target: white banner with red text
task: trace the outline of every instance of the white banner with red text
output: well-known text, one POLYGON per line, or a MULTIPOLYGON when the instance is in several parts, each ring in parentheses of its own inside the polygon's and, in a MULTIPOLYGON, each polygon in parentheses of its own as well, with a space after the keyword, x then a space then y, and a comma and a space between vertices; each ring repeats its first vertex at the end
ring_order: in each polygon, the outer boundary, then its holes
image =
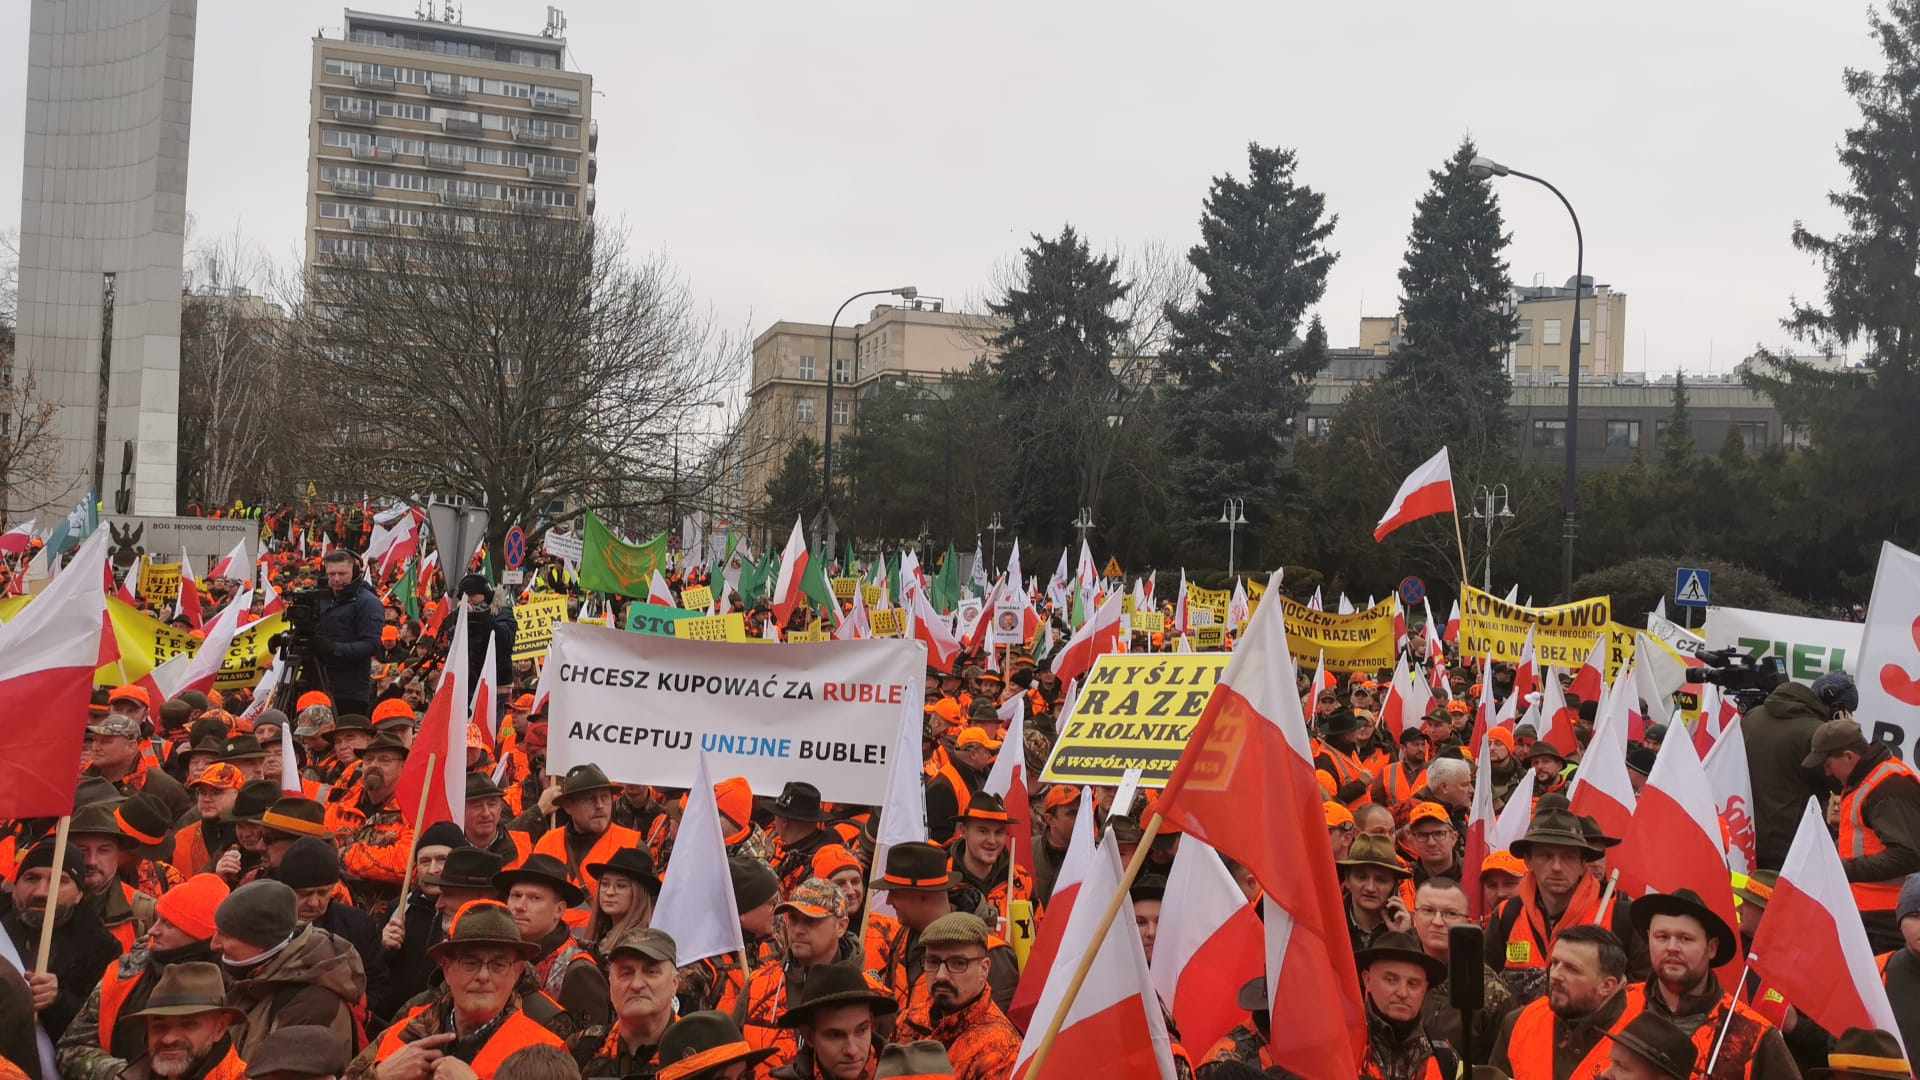
POLYGON ((699 753, 706 752, 714 777, 744 776, 756 795, 777 795, 788 781, 810 781, 828 801, 878 806, 886 794, 889 755, 904 719, 918 727, 924 702, 925 648, 918 640, 860 640, 764 648, 751 644, 651 636, 580 624, 558 625, 548 682, 551 686, 549 769, 558 775, 579 764, 596 764, 615 782, 685 788, 691 783, 699 753))

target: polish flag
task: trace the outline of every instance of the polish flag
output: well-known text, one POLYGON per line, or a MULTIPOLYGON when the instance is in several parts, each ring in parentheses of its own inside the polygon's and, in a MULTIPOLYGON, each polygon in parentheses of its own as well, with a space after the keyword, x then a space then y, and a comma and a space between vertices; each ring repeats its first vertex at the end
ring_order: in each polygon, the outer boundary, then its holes
POLYGON ((865 639, 871 636, 871 624, 864 598, 864 589, 855 584, 850 614, 833 631, 834 640, 845 641, 865 639))
POLYGON ((1820 1028, 1834 1033, 1854 1028, 1883 1030, 1897 1035, 1900 1030, 1838 855, 1816 800, 1810 798, 1750 951, 1752 969, 1820 1028))
POLYGON ((1377 543, 1399 528, 1413 521, 1438 514, 1455 512, 1455 502, 1447 447, 1443 447, 1436 454, 1412 473, 1401 485, 1392 502, 1374 530, 1374 537, 1377 543))
POLYGON ((37 522, 35 517, 0 534, 0 554, 17 556, 26 552, 31 544, 37 522))
POLYGON ((1496 714, 1498 710, 1492 694, 1492 682, 1491 655, 1483 660, 1483 668, 1480 680, 1480 697, 1475 707, 1473 728, 1471 730, 1468 745, 1478 748, 1482 746, 1488 730, 1498 722, 1496 714))
MULTIPOLYGON (((1228 627, 1238 627, 1244 624, 1250 616, 1251 606, 1241 578, 1236 577, 1228 608, 1228 627)), ((1404 626, 1402 622, 1400 631, 1404 636, 1404 626)))
MULTIPOLYGON (((1738 926, 1714 793, 1690 738, 1664 739, 1651 772, 1641 790, 1636 810, 1613 861, 1621 872, 1621 888, 1633 898, 1650 891, 1671 893, 1683 888, 1692 888, 1729 927, 1738 926)), ((1721 972, 1723 981, 1738 977, 1731 964, 1721 972)))
POLYGON ((534 690, 534 703, 529 713, 540 711, 550 698, 553 684, 557 681, 561 665, 557 663, 561 644, 557 637, 549 647, 548 655, 544 661, 535 661, 540 666, 534 690))
POLYGON ((1461 623, 1461 615, 1459 603, 1457 599, 1453 602, 1448 619, 1442 631, 1442 640, 1447 643, 1455 643, 1458 639, 1461 623))
POLYGON ((165 701, 188 691, 208 692, 213 689, 234 638, 239 631, 239 619, 251 606, 251 591, 242 591, 217 616, 183 672, 179 686, 161 687, 162 695, 154 700, 165 701))
POLYGON ((926 588, 915 588, 907 591, 911 593, 911 604, 908 609, 913 622, 912 635, 926 645, 928 664, 941 672, 950 672, 961 649, 961 643, 953 634, 947 621, 936 612, 928 598, 926 588))
POLYGON ((677 603, 670 588, 657 567, 652 572, 647 603, 655 605, 669 607, 676 607, 677 603))
POLYGON ((378 580, 387 580, 398 575, 409 560, 414 557, 420 543, 420 531, 418 521, 409 516, 402 524, 399 531, 381 559, 376 576, 378 580))
POLYGON ((1469 900, 1471 910, 1476 920, 1484 918, 1481 867, 1486 857, 1493 849, 1491 836, 1495 822, 1490 741, 1483 731, 1474 744, 1476 751, 1475 782, 1464 847, 1463 884, 1469 900))
POLYGON ((1692 730, 1696 751, 1705 760, 1740 716, 1737 700, 1722 694, 1719 687, 1709 683, 1701 684, 1700 717, 1692 730))
POLYGON ((193 628, 201 628, 203 624, 200 596, 190 557, 183 548, 180 565, 181 569, 178 597, 176 607, 176 615, 185 617, 193 628))
POLYGON ((1599 701, 1604 691, 1605 684, 1604 675, 1608 644, 1608 634, 1598 634, 1595 639, 1594 646, 1573 679, 1568 691, 1579 697, 1582 703, 1599 701))
POLYGON ((1625 699, 1632 686, 1628 680, 1619 680, 1610 693, 1604 695, 1597 710, 1594 733, 1569 785, 1568 792, 1572 810, 1577 815, 1594 817, 1606 835, 1625 838, 1638 804, 1626 763, 1629 721, 1625 699))
POLYGON ((1197 1047, 1210 1047, 1244 1019, 1246 1013, 1237 1004, 1238 988, 1261 974, 1264 933, 1255 903, 1249 901, 1216 852, 1205 844, 1187 837, 1179 846, 1167 879, 1163 910, 1177 912, 1179 917, 1162 922, 1150 963, 1154 986, 1173 1016, 1185 1042, 1197 1047))
POLYGON ((997 605, 1003 597, 1010 598, 1007 593, 1007 580, 1004 574, 988 590, 980 613, 972 624, 961 636, 962 643, 971 650, 984 648, 992 622, 993 613, 997 605))
MULTIPOLYGON (((1068 845, 1043 914, 1038 923, 1035 938, 1008 1013, 1013 1022, 1024 1029, 1032 1028, 1043 987, 1059 953, 1065 929, 1095 857, 1094 816, 1090 788, 1082 785, 1079 806, 1068 845)), ((913 791, 917 802, 920 793, 917 765, 913 791)), ((914 743, 916 762, 919 742, 917 736, 914 743)), ((883 812, 882 823, 888 819, 883 812)))
POLYGON ((1512 843, 1524 836, 1531 821, 1537 773, 1527 768, 1487 833, 1487 853, 1509 851, 1512 843))
POLYGON ((1097 657, 1116 651, 1124 630, 1121 594, 1116 593, 1107 598, 1081 628, 1076 631, 1053 661, 1051 669, 1063 681, 1080 678, 1091 668, 1097 657))
POLYGON ((1423 634, 1426 644, 1426 651, 1429 661, 1436 660, 1444 654, 1444 640, 1441 634, 1441 629, 1436 623, 1431 609, 1429 596, 1423 595, 1421 601, 1425 619, 1423 629, 1423 634))
POLYGON ((59 817, 72 813, 93 676, 101 653, 106 599, 100 584, 107 558, 108 529, 97 529, 79 548, 67 569, 10 621, 0 625, 0 715, 17 721, 0 726, 0 819, 59 817))
POLYGON ((119 588, 119 598, 131 605, 138 606, 137 584, 143 575, 147 559, 142 553, 121 580, 119 588))
POLYGON ((1017 693, 999 706, 998 715, 1005 724, 1002 745, 981 790, 1002 798, 1009 820, 1007 839, 1015 864, 1030 873, 1035 871, 1032 840, 1034 827, 1026 773, 1024 730, 1026 694, 1017 693))
MULTIPOLYGON (((478 675, 468 714, 469 723, 477 724, 483 735, 489 753, 497 753, 498 702, 497 665, 498 634, 488 633, 488 646, 481 670, 478 675)), ((462 765, 464 769, 465 761, 463 752, 462 765)))
MULTIPOLYGON (((1304 717, 1300 710, 1294 666, 1286 645, 1283 604, 1261 604, 1195 727, 1157 807, 1184 832, 1249 868, 1267 895, 1268 990, 1276 999, 1284 987, 1287 1002, 1314 1002, 1320 1023, 1275 1025, 1269 1055, 1273 1064, 1312 1078, 1357 1076, 1367 1040, 1367 1023, 1347 927, 1345 903, 1337 880, 1304 717)), ((1275 1015, 1291 1015, 1270 1003, 1275 1015)), ((1277 573, 1268 588, 1280 587, 1277 573)))
MULTIPOLYGON (((1126 900, 1102 939, 1094 937, 1104 909, 1100 904, 1077 905, 1067 918, 1060 949, 1042 990, 1033 1025, 1028 1028, 1015 1062, 1013 1078, 1066 1080, 1098 1073, 1134 1078, 1158 1077, 1162 1080, 1175 1080, 1170 1040, 1150 977, 1149 968, 1130 900, 1126 900), (1030 1064, 1053 1019, 1064 1007, 1073 970, 1090 951, 1094 958, 1077 996, 1066 1010, 1041 1072, 1031 1071, 1030 1064)), ((1117 844, 1105 844, 1095 854, 1085 887, 1091 897, 1108 897, 1119 891, 1123 874, 1117 844)))
POLYGON ((466 718, 463 708, 467 682, 468 618, 457 618, 444 669, 404 764, 396 791, 405 826, 419 832, 438 822, 447 821, 464 828, 466 753, 466 718), (422 790, 428 790, 424 814, 419 821, 407 820, 419 808, 422 790))
POLYGON ((802 600, 804 574, 809 557, 800 518, 796 517, 796 522, 783 551, 780 570, 771 597, 771 606, 777 623, 782 626, 786 625, 793 609, 802 600))
POLYGON ((1304 716, 1311 718, 1316 714, 1318 700, 1322 693, 1336 689, 1336 679, 1325 671, 1324 662, 1324 649, 1319 654, 1314 675, 1309 684, 1309 689, 1302 701, 1302 711, 1304 716))
POLYGON ((207 577, 237 580, 253 576, 249 571, 246 541, 243 537, 234 548, 208 571, 207 577))
POLYGON ((1535 624, 1529 624, 1528 631, 1514 673, 1513 696, 1523 700, 1537 689, 1538 681, 1538 667, 1535 641, 1537 628, 1535 624))
POLYGON ((1749 873, 1757 868, 1757 858, 1752 787, 1740 716, 1735 715, 1703 763, 1726 839, 1729 868, 1734 872, 1749 873))
POLYGON ((1432 696, 1424 681, 1414 678, 1404 655, 1397 658, 1390 684, 1389 696, 1381 711, 1382 720, 1396 741, 1407 726, 1421 724, 1431 703, 1432 696))
POLYGON ((258 574, 261 596, 263 601, 262 618, 267 618, 285 609, 285 603, 272 583, 269 569, 263 561, 258 566, 258 574))
MULTIPOLYGON (((288 722, 280 725, 281 787, 283 793, 295 796, 305 795, 292 733, 294 723, 288 722)), ((276 662, 275 668, 270 670, 262 685, 270 690, 268 679, 277 685, 280 665, 276 662)))
POLYGON ((1079 585, 1083 588, 1092 588, 1098 581, 1098 569, 1093 560, 1089 545, 1083 535, 1077 566, 1077 578, 1079 585))
MULTIPOLYGON (((1543 689, 1540 704, 1540 727, 1536 728, 1542 741, 1547 741, 1570 760, 1575 756, 1579 748, 1574 722, 1576 714, 1568 707, 1561 688, 1561 681, 1557 672, 1548 669, 1542 679, 1543 689)), ((1600 641, 1605 642, 1605 635, 1600 635, 1600 641)))
POLYGON ((1188 586, 1185 574, 1182 567, 1179 585, 1174 606, 1172 632, 1182 634, 1186 633, 1190 628, 1190 620, 1188 586))

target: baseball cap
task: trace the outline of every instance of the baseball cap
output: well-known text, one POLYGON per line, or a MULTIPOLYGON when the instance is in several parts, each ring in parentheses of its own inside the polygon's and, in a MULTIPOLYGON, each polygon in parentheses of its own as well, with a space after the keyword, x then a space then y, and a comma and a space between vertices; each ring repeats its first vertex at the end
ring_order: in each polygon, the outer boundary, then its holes
POLYGON ((955 745, 960 748, 979 746, 992 750, 998 750, 1002 741, 993 739, 984 728, 977 726, 967 726, 962 729, 957 737, 955 745))
POLYGON ((1355 824, 1355 820, 1350 810, 1344 805, 1336 801, 1324 801, 1323 806, 1326 827, 1331 828, 1355 824))
POLYGON ((612 958, 624 952, 629 952, 677 966, 677 946, 675 940, 665 930, 641 927, 631 929, 622 935, 608 951, 608 959, 612 958))
POLYGON ((1506 874, 1516 878, 1524 878, 1527 872, 1527 867, 1519 858, 1507 851, 1501 851, 1488 854, 1483 861, 1481 869, 1482 874, 1493 873, 1506 874))
POLYGON ((140 723, 132 717, 122 714, 109 713, 96 718, 86 727, 88 732, 97 736, 114 736, 132 739, 138 738, 140 733, 140 723))
POLYGON ((1410 831, 1417 824, 1424 821, 1434 821, 1452 828, 1453 822, 1445 808, 1438 803, 1423 801, 1415 804, 1407 820, 1407 827, 1410 831))
POLYGON ((244 776, 236 766, 225 762, 215 762, 187 785, 189 789, 203 787, 219 790, 228 790, 239 791, 246 782, 244 776))
POLYGON ((775 914, 796 912, 808 918, 815 919, 839 916, 845 914, 845 896, 839 888, 830 882, 819 878, 809 878, 793 889, 786 900, 775 907, 775 914))
POLYGON ((144 707, 151 708, 151 700, 147 690, 142 687, 133 685, 120 685, 111 691, 108 698, 110 704, 125 701, 135 702, 144 707))
POLYGON ((1080 792, 1077 786, 1066 784, 1058 784, 1049 788, 1044 797, 1043 810, 1051 810, 1066 806, 1078 804, 1080 792))
POLYGON ((1821 768, 1831 754, 1849 751, 1864 752, 1868 747, 1861 727, 1857 721, 1843 718, 1825 721, 1814 731, 1809 754, 1803 759, 1802 766, 1811 769, 1821 768))

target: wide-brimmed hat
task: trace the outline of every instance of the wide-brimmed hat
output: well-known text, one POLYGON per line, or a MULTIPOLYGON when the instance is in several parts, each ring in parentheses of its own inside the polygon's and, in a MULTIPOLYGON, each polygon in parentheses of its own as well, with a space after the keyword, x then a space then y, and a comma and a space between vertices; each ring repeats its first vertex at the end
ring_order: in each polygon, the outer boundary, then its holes
POLYGON ((529 856, 517 867, 500 871, 493 877, 493 885, 504 895, 514 884, 525 880, 548 886, 556 890, 568 906, 578 905, 584 898, 586 893, 570 880, 566 866, 553 856, 537 853, 529 856))
POLYGON ((505 947, 518 952, 523 959, 533 959, 545 951, 539 943, 524 941, 506 905, 496 900, 478 899, 464 903, 452 918, 446 938, 428 949, 429 956, 437 960, 453 951, 474 946, 494 946, 505 947))
POLYGON ((661 880, 657 875, 651 854, 647 849, 640 847, 621 848, 605 861, 586 864, 583 870, 597 881, 604 873, 611 872, 635 880, 656 899, 662 886, 661 880))
POLYGON ((1526 756, 1529 763, 1538 758, 1545 757, 1558 761, 1563 765, 1569 760, 1568 756, 1550 741, 1546 740, 1538 740, 1529 747, 1526 756))
POLYGON ((115 812, 118 804, 106 803, 95 803, 78 808, 71 817, 69 828, 69 836, 84 834, 113 837, 122 847, 138 846, 139 841, 128 835, 120 825, 115 812))
POLYGON ((505 798, 505 792, 495 784, 490 775, 483 771, 468 773, 466 778, 465 801, 487 798, 505 798))
POLYGON ((1652 917, 1660 915, 1690 917, 1701 923, 1715 946, 1710 965, 1717 968, 1732 959, 1738 952, 1739 940, 1732 928, 1705 904, 1699 895, 1690 889, 1681 889, 1673 893, 1654 893, 1632 899, 1630 919, 1637 933, 1643 936, 1648 933, 1652 917))
POLYGON ((1763 909, 1771 902, 1779 875, 1777 871, 1767 870, 1757 870, 1746 873, 1734 875, 1734 896, 1738 905, 1750 904, 1763 909))
POLYGON ((113 805, 112 812, 121 834, 135 846, 156 848, 165 842, 171 830, 171 817, 164 804, 155 796, 140 792, 113 805))
POLYGON ((1596 855, 1604 853, 1604 849, 1588 836, 1577 817, 1566 811, 1548 811, 1535 814, 1525 835, 1511 844, 1510 849, 1518 858, 1526 859, 1535 844, 1567 847, 1596 855))
POLYGON ((325 824, 325 807, 317 801, 303 797, 287 796, 276 800, 260 818, 260 824, 267 830, 295 837, 331 837, 331 831, 325 824))
POLYGON ((888 847, 882 873, 874 877, 868 884, 874 889, 947 892, 952 886, 949 855, 945 847, 925 842, 905 842, 888 847))
POLYGON ((1321 719, 1322 737, 1328 737, 1353 733, 1359 731, 1362 726, 1361 719, 1349 709, 1341 708, 1321 719))
POLYGON ((778 1026, 785 1028, 804 1022, 818 1009, 841 1005, 865 1003, 872 1006, 876 1017, 890 1015, 898 1011, 898 1003, 894 996, 874 986, 856 964, 817 965, 807 975, 798 995, 776 1021, 778 1026))
POLYGON ((383 733, 377 735, 370 743, 358 752, 358 757, 363 760, 377 753, 386 752, 398 753, 403 759, 409 754, 409 747, 389 734, 383 733))
POLYGON ((264 759, 267 753, 254 735, 248 734, 231 737, 227 740, 219 760, 225 762, 259 759, 264 759))
POLYGON ((1689 1036, 1674 1024, 1651 1012, 1642 1011, 1623 1029, 1610 1037, 1661 1073, 1676 1080, 1693 1080, 1698 1051, 1689 1036))
POLYGON ((1361 867, 1374 867, 1384 869, 1399 877, 1412 878, 1412 871, 1397 854, 1392 840, 1387 837, 1364 834, 1354 838, 1346 858, 1336 861, 1336 865, 1343 869, 1361 867))
POLYGON ((957 820, 1005 824, 1009 823, 1010 817, 1002 797, 984 792, 973 794, 966 810, 958 816, 957 820))
POLYGON ((372 734, 374 730, 370 720, 367 716, 359 714, 344 714, 336 717, 331 732, 335 735, 349 731, 357 731, 372 734))
POLYGON ((448 854, 439 874, 422 875, 421 884, 442 888, 452 888, 464 890, 495 890, 495 878, 504 865, 504 859, 499 855, 486 850, 469 846, 453 848, 448 854))
POLYGON ((580 764, 569 769, 562 781, 560 796, 563 799, 600 790, 616 791, 620 790, 620 785, 612 782, 598 766, 593 764, 580 764))
POLYGON ((236 1021, 243 1018, 244 1012, 227 1004, 224 980, 218 965, 210 962, 176 962, 166 966, 142 1009, 127 1015, 127 1019, 197 1015, 210 1012, 223 1012, 236 1021))
POLYGON ((1237 1005, 1243 1010, 1264 1012, 1269 1010, 1270 1003, 1267 991, 1267 983, 1264 976, 1256 976, 1241 985, 1237 993, 1237 1005))
POLYGON ((1827 1066, 1810 1070, 1807 1075, 1811 1078, 1830 1077, 1842 1072, 1854 1076, 1910 1080, 1914 1074, 1897 1038, 1889 1032, 1876 1029, 1851 1028, 1842 1033, 1834 1042, 1827 1059, 1827 1066))
POLYGON ((952 1063, 944 1045, 936 1040, 927 1039, 908 1043, 891 1043, 884 1046, 880 1051, 874 1080, 949 1080, 954 1074, 952 1063))
POLYGON ((801 822, 821 822, 828 819, 821 809, 821 794, 816 786, 807 782, 794 781, 786 783, 779 797, 769 806, 769 811, 773 816, 801 822))
POLYGON ((661 1039, 656 1056, 655 1080, 692 1080, 717 1074, 719 1070, 737 1062, 755 1065, 777 1052, 777 1047, 755 1049, 746 1041, 739 1028, 729 1016, 719 1011, 700 1011, 685 1015, 669 1027, 661 1039))
POLYGON ((1372 963, 1389 960, 1416 964, 1426 972, 1430 984, 1437 984, 1446 977, 1447 967, 1445 963, 1428 955, 1420 946, 1417 938, 1409 932, 1391 932, 1378 936, 1369 947, 1355 951, 1356 967, 1363 972, 1372 963))
POLYGON ((222 815, 222 821, 259 823, 266 812, 282 795, 282 789, 276 781, 262 779, 248 782, 242 786, 233 806, 222 815))

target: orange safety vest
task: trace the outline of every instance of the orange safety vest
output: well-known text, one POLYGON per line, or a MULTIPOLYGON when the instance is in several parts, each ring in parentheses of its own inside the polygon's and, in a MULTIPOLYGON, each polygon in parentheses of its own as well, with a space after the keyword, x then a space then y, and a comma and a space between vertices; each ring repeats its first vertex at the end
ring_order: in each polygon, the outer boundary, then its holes
POLYGON ((244 1080, 247 1074, 247 1066, 238 1054, 236 1045, 230 1042, 226 1055, 212 1068, 205 1075, 204 1080, 244 1080))
POLYGON ((117 960, 108 965, 99 987, 100 997, 97 1022, 99 1043, 102 1050, 111 1053, 112 1049, 111 1041, 119 1013, 135 988, 146 973, 144 969, 130 976, 120 975, 121 963, 117 960))
POLYGON ((172 863, 184 876, 189 877, 212 870, 215 860, 205 843, 203 820, 196 820, 178 831, 175 837, 172 863))
MULTIPOLYGON (((136 919, 131 916, 124 921, 115 926, 107 928, 108 932, 120 943, 122 954, 132 952, 141 936, 136 927, 136 919)), ((122 882, 116 882, 128 904, 132 904, 137 893, 133 888, 122 882)))
MULTIPOLYGON (((1505 970, 1544 970, 1548 968, 1549 954, 1556 933, 1547 933, 1545 917, 1538 907, 1537 883, 1530 873, 1522 881, 1517 896, 1508 902, 1520 905, 1520 911, 1504 944, 1505 970)), ((1594 922, 1600 899, 1600 886, 1590 875, 1583 875, 1566 910, 1555 924, 1557 928, 1594 922)))
MULTIPOLYGON (((1889 757, 1874 767, 1860 783, 1843 795, 1839 809, 1838 849, 1843 861, 1878 855, 1885 850, 1885 844, 1864 821, 1864 804, 1873 791, 1887 779, 1896 775, 1920 779, 1912 768, 1897 758, 1889 757)), ((1895 910, 1903 878, 1882 881, 1852 881, 1850 887, 1857 906, 1862 913, 1895 910)))
POLYGON ((971 789, 955 768, 949 762, 943 761, 935 774, 935 780, 943 776, 953 788, 956 798, 956 821, 965 815, 971 804, 971 789))
MULTIPOLYGON (((1544 996, 1529 1004, 1516 1017, 1508 1041, 1508 1059, 1516 1075, 1524 1077, 1555 1077, 1554 1055, 1556 1018, 1544 996)), ((1593 1080, 1609 1062, 1611 1041, 1604 1038, 1576 1065, 1567 1080, 1593 1080)), ((1629 996, 1622 1014, 1607 1034, 1614 1037, 1644 1010, 1644 1001, 1629 996)))
MULTIPOLYGON (((1690 1037, 1696 1048, 1696 1069, 1704 1073, 1706 1064, 1713 1056, 1715 1042, 1723 1042, 1713 1071, 1706 1080, 1731 1080, 1751 1077, 1760 1042, 1774 1026, 1752 1009, 1724 993, 1707 1020, 1690 1037), (1725 1011, 1730 1006, 1734 1016, 1729 1021, 1725 1011), (1720 1034, 1723 1027, 1727 1030, 1723 1040, 1720 1034)), ((1628 1011, 1636 1013, 1645 1009, 1647 986, 1641 982, 1628 987, 1628 1011)))
MULTIPOLYGON (((1385 1075, 1370 1052, 1363 1065, 1359 1080, 1379 1080, 1385 1075)), ((1421 1075, 1421 1080, 1450 1080, 1442 1072, 1436 1060, 1430 1055, 1426 1061, 1425 1068, 1421 1075)))
POLYGON ((614 853, 622 849, 641 847, 643 838, 636 830, 610 823, 576 867, 570 862, 565 840, 566 830, 564 825, 551 829, 543 835, 533 849, 534 853, 549 855, 568 866, 569 880, 593 894, 597 889, 597 875, 588 873, 585 868, 588 864, 609 861, 614 853))
MULTIPOLYGON (((1317 749, 1325 753, 1335 768, 1335 791, 1354 781, 1360 781, 1370 789, 1374 776, 1357 757, 1340 751, 1332 745, 1322 742, 1317 749)), ((1371 803, 1370 791, 1365 791, 1348 805, 1357 806, 1371 803)))
MULTIPOLYGON (((496 1030, 471 1063, 471 1068, 483 1080, 491 1080, 507 1057, 520 1050, 532 1046, 549 1046, 565 1050, 566 1044, 545 1027, 527 1017, 523 1008, 517 1010, 496 1030)), ((375 1062, 385 1061, 407 1044, 401 1036, 410 1023, 433 1006, 424 1004, 411 1010, 389 1027, 381 1039, 375 1062)))
POLYGON ((1389 806, 1395 806, 1410 799, 1414 793, 1426 785, 1427 773, 1423 770, 1416 779, 1408 779, 1405 765, 1401 762, 1395 761, 1389 763, 1378 777, 1389 806))

